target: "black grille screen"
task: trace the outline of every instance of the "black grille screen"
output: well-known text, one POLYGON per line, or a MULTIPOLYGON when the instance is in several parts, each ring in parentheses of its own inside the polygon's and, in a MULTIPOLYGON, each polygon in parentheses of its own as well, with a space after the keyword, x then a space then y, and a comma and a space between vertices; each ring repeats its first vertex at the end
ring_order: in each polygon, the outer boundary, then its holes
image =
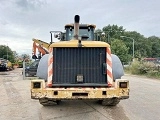
POLYGON ((54 48, 53 51, 53 85, 55 84, 65 85, 69 84, 83 85, 89 85, 102 84, 106 84, 107 82, 106 77, 106 73, 105 75, 103 69, 104 71, 103 65, 106 61, 106 56, 105 54, 106 48, 87 48, 81 47, 83 48, 54 48), (77 75, 82 75, 84 80, 79 83, 78 81, 77 83, 77 75))

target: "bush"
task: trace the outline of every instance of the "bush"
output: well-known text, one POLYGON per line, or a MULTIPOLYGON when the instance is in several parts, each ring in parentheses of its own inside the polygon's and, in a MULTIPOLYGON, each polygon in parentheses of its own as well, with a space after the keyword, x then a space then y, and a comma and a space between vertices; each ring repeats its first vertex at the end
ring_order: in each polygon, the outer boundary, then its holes
POLYGON ((139 67, 140 67, 140 62, 139 61, 135 61, 133 62, 132 62, 129 68, 130 72, 132 73, 130 74, 141 74, 139 67))
POLYGON ((159 69, 156 68, 158 68, 155 64, 150 62, 146 62, 134 61, 135 62, 131 62, 133 63, 127 68, 125 70, 130 72, 131 74, 144 75, 148 76, 149 77, 159 78, 160 77, 160 73, 159 69))
POLYGON ((156 67, 154 63, 148 62, 142 62, 139 67, 139 70, 140 74, 145 74, 151 71, 157 70, 156 69, 156 67))

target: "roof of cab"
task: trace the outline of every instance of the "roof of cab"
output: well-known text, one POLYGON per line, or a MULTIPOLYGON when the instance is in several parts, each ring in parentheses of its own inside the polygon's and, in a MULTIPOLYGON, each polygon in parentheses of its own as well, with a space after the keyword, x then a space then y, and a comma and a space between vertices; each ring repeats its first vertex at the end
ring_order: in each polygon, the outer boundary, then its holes
MULTIPOLYGON (((96 25, 92 24, 79 24, 80 27, 91 27, 96 28, 96 25)), ((74 27, 74 24, 67 24, 66 23, 65 28, 68 27, 74 27)))

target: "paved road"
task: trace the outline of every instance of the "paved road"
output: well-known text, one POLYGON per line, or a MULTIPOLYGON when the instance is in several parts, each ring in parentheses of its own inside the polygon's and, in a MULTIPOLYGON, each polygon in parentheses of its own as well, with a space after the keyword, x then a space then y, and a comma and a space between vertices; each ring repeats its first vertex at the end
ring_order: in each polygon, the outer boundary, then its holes
POLYGON ((132 76, 126 75, 126 76, 122 77, 130 80, 130 99, 123 101, 122 101, 120 105, 122 105, 127 115, 130 119, 137 120, 160 120, 160 80, 147 78, 145 77, 136 76, 132 76))
POLYGON ((102 106, 95 101, 84 101, 80 100, 72 101, 74 100, 66 101, 62 101, 60 105, 51 106, 45 107, 41 106, 37 100, 30 99, 30 80, 22 80, 21 69, 16 69, 16 70, 6 73, 2 75, 2 71, 0 74, 0 120, 54 120, 52 119, 59 120, 115 120, 160 120, 160 80, 149 79, 145 77, 131 76, 127 75, 122 78, 130 79, 130 88, 131 90, 129 99, 121 101, 117 106, 113 107, 106 107, 102 106))

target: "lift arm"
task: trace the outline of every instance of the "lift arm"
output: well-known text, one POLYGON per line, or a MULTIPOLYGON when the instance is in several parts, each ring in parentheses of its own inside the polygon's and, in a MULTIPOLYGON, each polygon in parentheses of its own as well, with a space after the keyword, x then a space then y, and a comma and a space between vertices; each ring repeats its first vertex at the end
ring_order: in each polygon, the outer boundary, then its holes
POLYGON ((32 40, 36 43, 40 45, 44 48, 48 50, 49 50, 49 48, 50 44, 41 40, 33 38, 32 40))
POLYGON ((33 41, 33 49, 32 58, 35 59, 40 59, 43 55, 48 54, 50 44, 46 42, 36 39, 32 39, 33 41), (39 53, 38 58, 36 55, 36 49, 38 49, 39 53))

